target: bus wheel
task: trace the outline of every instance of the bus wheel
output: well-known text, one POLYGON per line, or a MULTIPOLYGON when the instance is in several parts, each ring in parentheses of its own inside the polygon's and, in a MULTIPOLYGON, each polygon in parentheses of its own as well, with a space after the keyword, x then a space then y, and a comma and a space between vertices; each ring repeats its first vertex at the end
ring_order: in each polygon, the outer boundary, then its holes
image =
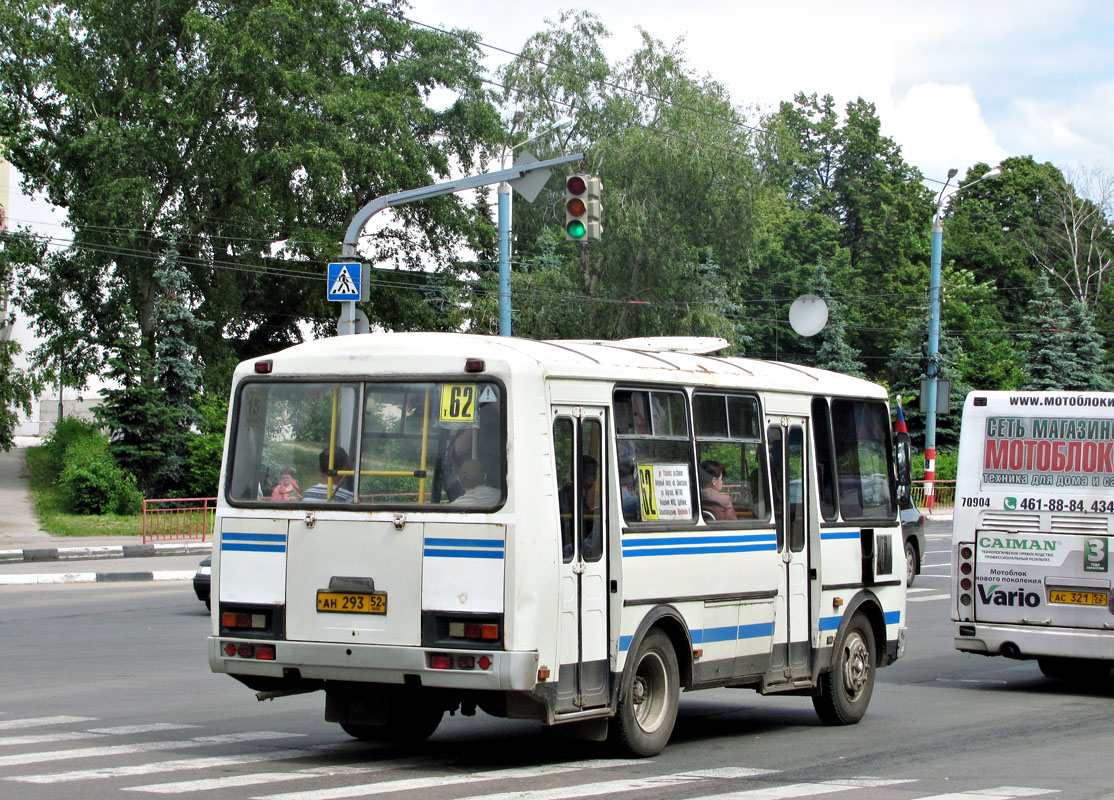
POLYGON ((680 688, 678 663, 671 641, 661 630, 652 630, 643 640, 633 661, 633 672, 619 700, 617 713, 611 724, 612 734, 619 746, 629 754, 638 757, 650 757, 660 752, 668 742, 676 720, 680 688))
POLYGON ((821 694, 813 698, 814 707, 822 723, 830 725, 843 725, 856 723, 864 716, 872 694, 876 663, 874 636, 870 626, 864 616, 857 613, 850 623, 835 653, 830 672, 821 676, 820 683, 821 694))
POLYGON ((353 737, 362 741, 410 745, 419 743, 429 738, 440 724, 444 711, 441 707, 428 703, 417 702, 408 708, 402 708, 392 702, 388 715, 387 724, 377 724, 339 723, 343 731, 353 737))
POLYGON ((1052 657, 1042 657, 1037 659, 1040 670, 1045 676, 1060 679, 1074 679, 1084 683, 1098 683, 1104 681, 1110 674, 1110 663, 1102 660, 1052 657))

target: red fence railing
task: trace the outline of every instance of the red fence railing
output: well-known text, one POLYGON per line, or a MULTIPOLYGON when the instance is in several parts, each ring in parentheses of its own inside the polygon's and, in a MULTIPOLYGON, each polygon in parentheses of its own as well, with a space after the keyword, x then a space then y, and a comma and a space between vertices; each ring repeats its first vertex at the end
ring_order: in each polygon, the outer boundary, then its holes
POLYGON ((143 544, 153 541, 192 540, 205 541, 207 536, 212 536, 216 498, 174 498, 143 500, 143 544))
MULTIPOLYGON (((955 480, 946 481, 934 480, 935 509, 950 509, 954 507, 955 493, 955 480)), ((913 480, 911 487, 911 495, 919 508, 925 508, 925 488, 923 480, 913 480)))

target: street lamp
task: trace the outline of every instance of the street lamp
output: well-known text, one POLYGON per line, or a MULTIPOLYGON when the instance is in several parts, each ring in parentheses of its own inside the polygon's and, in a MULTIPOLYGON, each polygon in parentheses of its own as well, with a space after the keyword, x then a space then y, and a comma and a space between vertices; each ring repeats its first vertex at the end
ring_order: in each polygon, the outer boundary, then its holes
MULTIPOLYGON (((511 185, 506 182, 501 182, 498 187, 498 243, 499 265, 499 336, 511 336, 510 291, 510 228, 511 206, 511 185)), ((539 138, 549 132, 569 126, 575 121, 572 117, 567 115, 561 117, 553 124, 529 138, 510 147, 504 146, 501 158, 501 169, 506 169, 505 160, 514 150, 539 138)))
MULTIPOLYGON (((925 486, 924 502, 926 510, 931 513, 934 507, 935 461, 936 455, 935 441, 936 437, 937 382, 939 371, 939 338, 941 293, 942 289, 941 260, 943 225, 942 215, 945 198, 944 194, 950 182, 957 174, 958 170, 952 167, 947 174, 947 179, 940 191, 937 199, 931 237, 930 288, 929 294, 930 314, 926 369, 927 385, 926 389, 925 458, 924 482, 925 486)), ((982 180, 999 177, 1002 169, 995 167, 974 181, 957 188, 947 199, 982 180)))

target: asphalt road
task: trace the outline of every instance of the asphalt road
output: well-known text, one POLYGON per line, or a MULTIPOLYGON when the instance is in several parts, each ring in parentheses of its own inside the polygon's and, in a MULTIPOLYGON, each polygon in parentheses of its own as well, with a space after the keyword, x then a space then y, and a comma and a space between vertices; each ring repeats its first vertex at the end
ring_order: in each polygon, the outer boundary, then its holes
POLYGON ((1114 797, 1114 768, 1105 754, 1114 736, 1113 685, 1073 686, 1042 677, 1035 664, 961 654, 953 650, 947 610, 947 527, 930 526, 927 567, 909 596, 909 646, 905 658, 880 673, 868 716, 857 726, 830 729, 819 725, 808 698, 757 695, 749 690, 715 690, 684 695, 673 741, 660 757, 643 761, 617 760, 600 744, 571 741, 534 723, 486 717, 448 717, 425 747, 410 751, 355 742, 323 719, 323 698, 319 693, 260 703, 233 679, 208 673, 203 646, 209 620, 188 582, 0 587, 0 798, 132 798, 155 795, 302 800, 387 795, 391 798, 519 800, 617 795, 623 798, 915 798, 1114 797))

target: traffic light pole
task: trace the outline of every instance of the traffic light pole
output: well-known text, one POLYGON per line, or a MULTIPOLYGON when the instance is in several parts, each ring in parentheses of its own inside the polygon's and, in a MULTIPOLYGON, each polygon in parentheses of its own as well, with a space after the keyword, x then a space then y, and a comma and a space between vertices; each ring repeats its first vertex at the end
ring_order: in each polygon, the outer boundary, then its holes
MULTIPOLYGON (((466 190, 505 182, 510 185, 522 180, 531 173, 568 163, 584 160, 583 152, 551 159, 514 165, 507 169, 377 197, 359 210, 347 227, 342 245, 342 256, 346 259, 358 259, 357 247, 358 237, 369 220, 377 213, 385 209, 466 190)), ((356 320, 355 301, 343 301, 340 320, 356 320)), ((506 312, 509 330, 509 272, 508 268, 506 312)), ((354 333, 354 322, 351 330, 345 330, 341 333, 354 333)), ((503 295, 501 278, 500 301, 503 295)), ((502 311, 501 307, 501 329, 502 325, 502 311)))

